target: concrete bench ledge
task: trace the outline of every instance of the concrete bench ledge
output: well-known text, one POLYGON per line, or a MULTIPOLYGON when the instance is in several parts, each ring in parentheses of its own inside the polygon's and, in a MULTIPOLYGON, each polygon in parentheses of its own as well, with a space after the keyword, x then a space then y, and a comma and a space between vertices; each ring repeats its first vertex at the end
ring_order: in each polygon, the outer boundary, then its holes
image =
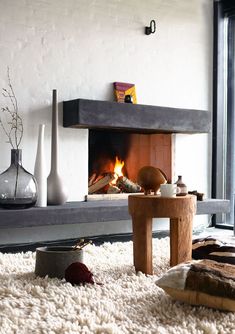
MULTIPOLYGON (((128 210, 128 202, 126 198, 122 200, 104 201, 76 202, 69 202, 60 206, 50 206, 43 208, 32 207, 32 208, 20 210, 10 210, 0 209, 0 228, 18 228, 38 226, 75 224, 103 222, 123 220, 127 220, 131 219, 128 210)), ((205 214, 226 213, 230 212, 229 200, 209 199, 201 202, 197 201, 197 215, 205 214)))

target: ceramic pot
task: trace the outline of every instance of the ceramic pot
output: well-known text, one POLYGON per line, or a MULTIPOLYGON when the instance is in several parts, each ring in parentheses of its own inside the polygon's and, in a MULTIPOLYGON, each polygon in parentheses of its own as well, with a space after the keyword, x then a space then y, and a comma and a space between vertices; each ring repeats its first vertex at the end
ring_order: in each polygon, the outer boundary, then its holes
POLYGON ((177 196, 186 196, 188 193, 187 187, 185 183, 184 183, 181 175, 179 175, 177 181, 175 183, 180 190, 177 194, 177 196))
POLYGON ((52 277, 56 277, 61 279, 65 277, 65 271, 69 265, 75 262, 83 262, 83 250, 76 250, 71 246, 52 246, 48 247, 40 247, 36 249, 36 254, 35 273, 37 276, 44 277, 47 275, 52 278, 52 277))

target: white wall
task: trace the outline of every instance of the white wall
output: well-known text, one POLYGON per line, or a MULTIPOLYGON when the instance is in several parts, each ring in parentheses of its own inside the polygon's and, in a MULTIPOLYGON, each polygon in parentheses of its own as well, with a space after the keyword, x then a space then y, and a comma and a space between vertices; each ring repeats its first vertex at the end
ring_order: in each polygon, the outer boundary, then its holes
MULTIPOLYGON (((60 119, 62 123, 62 101, 77 98, 113 100, 112 82, 117 81, 136 83, 138 103, 195 109, 211 110, 212 42, 212 0, 150 0, 146 1, 138 0, 88 0, 1 0, 0 5, 0 87, 6 87, 7 83, 6 69, 10 67, 11 80, 17 96, 20 112, 23 117, 25 127, 22 145, 23 153, 23 163, 26 169, 33 172, 36 150, 38 126, 41 122, 46 124, 46 138, 45 145, 49 174, 50 164, 51 93, 54 88, 58 89, 60 119), (144 28, 154 18, 158 28, 155 34, 148 36, 144 35, 144 28)), ((60 126, 60 169, 69 190, 69 200, 83 200, 87 190, 88 168, 87 164, 88 150, 88 130, 66 129, 60 126)), ((209 195, 210 173, 210 138, 204 135, 176 135, 175 177, 180 173, 191 190, 196 189, 209 195)), ((8 167, 10 158, 10 146, 6 143, 2 132, 0 132, 0 172, 8 167)), ((4 106, 5 100, 1 96, 0 105, 4 106)))

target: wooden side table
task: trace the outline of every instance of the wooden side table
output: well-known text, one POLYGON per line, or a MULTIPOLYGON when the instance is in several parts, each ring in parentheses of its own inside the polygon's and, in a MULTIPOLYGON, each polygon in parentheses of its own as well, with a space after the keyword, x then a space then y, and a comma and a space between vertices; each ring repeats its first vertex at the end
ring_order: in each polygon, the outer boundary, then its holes
POLYGON ((136 271, 141 271, 146 274, 153 275, 152 256, 152 218, 170 218, 170 265, 172 266, 191 259, 192 245, 192 240, 193 218, 196 211, 196 196, 192 195, 174 197, 170 198, 166 198, 156 195, 130 195, 128 201, 129 213, 132 215, 134 264, 136 271))

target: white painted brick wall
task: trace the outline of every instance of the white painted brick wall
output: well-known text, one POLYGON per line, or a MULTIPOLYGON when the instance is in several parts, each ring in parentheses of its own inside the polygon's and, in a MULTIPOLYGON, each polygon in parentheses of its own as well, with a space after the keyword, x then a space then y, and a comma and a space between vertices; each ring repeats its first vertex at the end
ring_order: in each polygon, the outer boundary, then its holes
MULTIPOLYGON (((22 145, 23 153, 23 163, 26 169, 33 171, 36 151, 38 127, 40 123, 46 123, 46 136, 45 147, 48 164, 48 174, 50 167, 51 92, 54 88, 58 89, 60 125, 62 121, 62 101, 75 98, 81 98, 113 100, 112 82, 116 81, 136 83, 138 102, 143 104, 211 110, 212 42, 212 1, 208 0, 131 0, 127 1, 123 0, 0 0, 0 87, 6 87, 6 68, 10 66, 11 78, 18 100, 20 111, 23 116, 25 128, 22 145), (150 23, 151 18, 157 21, 157 30, 154 35, 146 36, 143 28, 150 23)), ((69 200, 83 200, 87 190, 88 166, 88 130, 66 129, 61 126, 59 130, 60 142, 60 169, 69 189, 69 200)), ((208 193, 210 147, 207 135, 195 135, 191 136, 176 136, 176 174, 183 174, 190 188, 208 193)), ((10 148, 0 131, 0 172, 9 166, 10 148)), ((0 105, 4 105, 4 100, 1 96, 0 105)))

